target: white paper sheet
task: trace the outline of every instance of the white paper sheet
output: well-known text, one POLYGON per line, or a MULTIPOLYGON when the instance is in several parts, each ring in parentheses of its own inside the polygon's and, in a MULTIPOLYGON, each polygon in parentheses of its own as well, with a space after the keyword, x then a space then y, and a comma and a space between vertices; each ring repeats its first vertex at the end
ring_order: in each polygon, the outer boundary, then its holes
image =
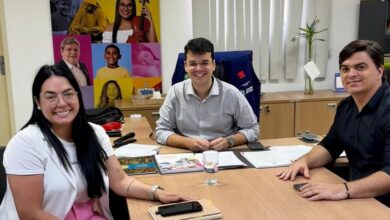
POLYGON ((270 150, 285 158, 290 160, 293 161, 299 158, 310 151, 312 148, 311 146, 301 145, 295 145, 291 146, 274 146, 270 147, 270 150))
POLYGON ((118 157, 132 157, 145 156, 157 154, 159 151, 160 146, 156 145, 135 144, 132 143, 125 145, 118 148, 114 150, 115 155, 118 157))
POLYGON ((304 69, 308 75, 309 75, 312 80, 313 80, 320 75, 320 71, 317 66, 314 62, 315 61, 311 61, 306 64, 305 63, 304 69))
POLYGON ((259 168, 266 168, 273 167, 288 166, 295 160, 302 156, 308 152, 312 149, 312 147, 303 145, 294 145, 292 146, 276 146, 270 147, 270 150, 264 151, 259 151, 243 152, 241 153, 254 167, 259 168))
MULTIPOLYGON (((226 167, 243 166, 248 166, 240 160, 233 152, 234 151, 221 151, 220 153, 219 151, 219 156, 218 167, 226 167)), ((199 161, 203 164, 203 158, 202 153, 196 153, 195 155, 199 161)))

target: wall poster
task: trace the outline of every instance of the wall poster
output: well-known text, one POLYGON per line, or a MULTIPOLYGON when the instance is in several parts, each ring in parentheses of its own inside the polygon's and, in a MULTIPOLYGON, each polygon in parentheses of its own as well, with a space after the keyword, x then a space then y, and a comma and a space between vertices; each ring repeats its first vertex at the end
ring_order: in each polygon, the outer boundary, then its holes
POLYGON ((116 99, 123 99, 130 100, 132 96, 138 94, 139 89, 146 88, 153 88, 157 91, 161 90, 161 68, 159 0, 50 0, 51 20, 52 26, 54 57, 55 62, 68 68, 75 76, 82 88, 84 103, 86 108, 106 107, 114 105, 116 99))

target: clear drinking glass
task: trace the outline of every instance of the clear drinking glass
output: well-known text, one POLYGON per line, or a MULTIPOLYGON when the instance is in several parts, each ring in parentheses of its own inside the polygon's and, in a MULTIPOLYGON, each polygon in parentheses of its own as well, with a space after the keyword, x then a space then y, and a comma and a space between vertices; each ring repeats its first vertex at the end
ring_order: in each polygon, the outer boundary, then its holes
POLYGON ((204 181, 206 185, 215 185, 219 182, 218 181, 215 174, 218 170, 218 151, 210 150, 208 151, 204 151, 203 154, 203 163, 205 174, 205 181, 204 181))

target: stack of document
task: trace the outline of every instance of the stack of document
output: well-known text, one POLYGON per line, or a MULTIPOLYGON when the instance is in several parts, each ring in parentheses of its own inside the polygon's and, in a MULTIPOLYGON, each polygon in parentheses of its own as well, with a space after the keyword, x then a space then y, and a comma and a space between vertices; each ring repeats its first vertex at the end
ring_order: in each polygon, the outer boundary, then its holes
POLYGON ((311 146, 299 145, 295 145, 291 146, 274 146, 269 148, 269 150, 262 151, 240 152, 254 167, 259 168, 266 168, 275 167, 288 166, 295 160, 299 158, 310 151, 312 148, 311 146))
POLYGON ((155 145, 135 144, 131 143, 118 148, 114 150, 115 155, 118 157, 138 157, 143 156, 154 155, 158 153, 161 146, 155 145))

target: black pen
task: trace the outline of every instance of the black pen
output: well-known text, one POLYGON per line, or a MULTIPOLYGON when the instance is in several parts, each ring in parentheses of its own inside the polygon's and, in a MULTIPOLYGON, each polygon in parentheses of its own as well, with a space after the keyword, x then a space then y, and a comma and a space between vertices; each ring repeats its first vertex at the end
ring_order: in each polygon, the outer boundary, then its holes
POLYGON ((131 139, 133 138, 130 139, 125 141, 114 143, 113 147, 115 148, 131 143, 136 142, 136 139, 131 139))

